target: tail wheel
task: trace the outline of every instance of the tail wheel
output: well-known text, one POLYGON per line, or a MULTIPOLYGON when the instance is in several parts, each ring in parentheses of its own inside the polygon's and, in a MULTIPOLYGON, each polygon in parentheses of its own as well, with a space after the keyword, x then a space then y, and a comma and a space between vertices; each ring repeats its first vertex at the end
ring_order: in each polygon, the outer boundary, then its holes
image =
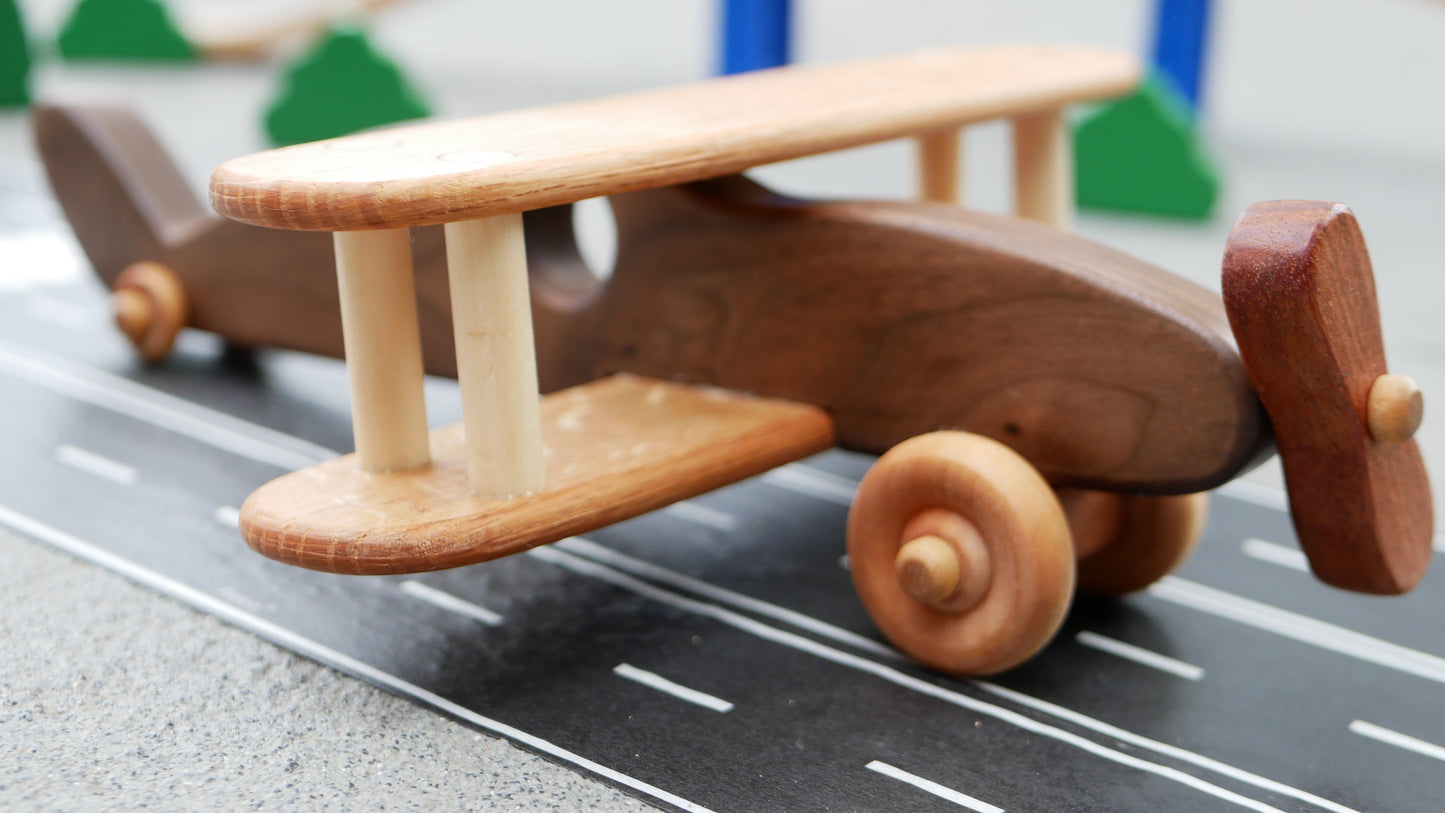
POLYGON ((116 279, 112 291, 112 307, 118 327, 127 336, 147 363, 157 363, 168 355, 180 330, 187 321, 187 298, 179 280, 168 267, 154 262, 138 262, 126 267, 116 279))
POLYGON ((934 668, 960 674, 988 674, 1011 668, 1042 649, 1060 627, 1072 597, 1075 565, 1068 524, 1059 500, 1038 472, 1013 450, 989 438, 961 432, 938 432, 911 438, 882 456, 862 480, 849 515, 848 548, 855 586, 866 609, 885 636, 908 655, 934 668))
POLYGON ((1140 496, 1061 488, 1059 495, 1073 532, 1078 563, 1078 586, 1081 591, 1104 595, 1119 595, 1143 589, 1177 568, 1191 553, 1203 530, 1208 510, 1208 493, 1174 496, 1140 496))

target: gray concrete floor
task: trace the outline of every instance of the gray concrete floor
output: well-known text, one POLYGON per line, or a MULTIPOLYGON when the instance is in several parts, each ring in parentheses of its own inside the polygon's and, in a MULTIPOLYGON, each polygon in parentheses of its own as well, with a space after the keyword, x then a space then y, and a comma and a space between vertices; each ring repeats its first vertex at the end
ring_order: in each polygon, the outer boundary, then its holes
POLYGON ((148 808, 160 810, 337 809, 641 810, 650 807, 606 786, 296 655, 130 583, 116 575, 0 529, 0 596, 4 596, 4 643, 0 658, 0 805, 6 809, 91 810, 148 808))
MULTIPOLYGON (((592 781, 272 646, 8 531, 0 543, 0 807, 34 809, 364 807, 630 810, 644 805, 592 781)), ((1082 232, 1214 287, 1231 218, 1255 199, 1317 196, 1352 204, 1361 220, 1374 257, 1392 366, 1419 379, 1428 394, 1445 392, 1445 279, 1438 267, 1445 250, 1445 100, 1436 83, 1445 73, 1445 4, 1426 0, 1221 2, 1205 129, 1229 179, 1221 215, 1206 224, 1086 216, 1082 232)), ((377 38, 425 89, 442 115, 465 115, 690 80, 710 72, 712 3, 669 0, 546 0, 511 4, 416 0, 378 18, 377 38)), ((1148 4, 1142 0, 993 2, 818 0, 799 5, 798 60, 825 61, 969 42, 1080 41, 1140 51, 1148 4)), ((44 62, 37 73, 41 93, 91 91, 130 101, 143 111, 201 188, 215 163, 261 147, 258 122, 278 65, 272 64, 164 68, 68 67, 44 62)), ((903 197, 911 194, 910 152, 901 144, 762 169, 759 177, 786 190, 807 194, 903 197)), ((967 171, 971 202, 992 210, 1008 207, 1003 130, 985 125, 970 137, 967 171)), ((19 171, 34 171, 22 115, 0 115, 0 162, 19 171)), ((53 31, 69 0, 21 2, 39 36, 53 31)), ((1445 431, 1428 421, 1420 436, 1428 460, 1445 460, 1445 431)), ((607 236, 602 228, 587 238, 605 255, 607 236)), ((1277 482, 1275 470, 1254 477, 1277 482)))

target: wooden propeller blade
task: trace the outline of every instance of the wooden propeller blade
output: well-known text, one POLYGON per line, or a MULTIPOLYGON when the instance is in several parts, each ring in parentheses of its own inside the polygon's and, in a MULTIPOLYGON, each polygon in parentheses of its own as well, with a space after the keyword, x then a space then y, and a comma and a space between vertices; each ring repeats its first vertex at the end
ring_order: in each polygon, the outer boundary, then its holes
POLYGON ((1251 206, 1234 226, 1223 263, 1223 298, 1245 367, 1272 422, 1286 478, 1295 528, 1316 576, 1333 586, 1363 592, 1395 595, 1412 589, 1423 576, 1431 556, 1433 513, 1431 494, 1421 455, 1414 440, 1377 440, 1370 434, 1370 390, 1386 370, 1373 275, 1363 236, 1352 213, 1344 205, 1310 201, 1275 201, 1251 206))

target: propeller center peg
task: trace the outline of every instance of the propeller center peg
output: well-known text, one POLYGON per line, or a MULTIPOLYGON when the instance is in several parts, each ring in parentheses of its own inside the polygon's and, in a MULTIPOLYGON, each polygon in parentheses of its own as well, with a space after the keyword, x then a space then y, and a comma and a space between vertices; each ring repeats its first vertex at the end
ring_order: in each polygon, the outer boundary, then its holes
POLYGON ((1418 385, 1411 378, 1402 375, 1386 374, 1378 377, 1371 386, 1367 402, 1367 420, 1369 433, 1374 440, 1384 442, 1403 442, 1412 438, 1420 426, 1423 418, 1423 395, 1418 385))

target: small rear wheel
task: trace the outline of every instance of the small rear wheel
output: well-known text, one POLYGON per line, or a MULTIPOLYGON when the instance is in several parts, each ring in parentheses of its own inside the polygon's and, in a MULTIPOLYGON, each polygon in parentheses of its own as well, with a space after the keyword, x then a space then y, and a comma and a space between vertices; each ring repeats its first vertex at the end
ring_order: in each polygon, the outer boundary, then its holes
POLYGON ((1074 534, 1078 557, 1078 586, 1081 591, 1099 595, 1120 595, 1144 589, 1174 570, 1189 556, 1202 532, 1208 512, 1208 493, 1173 496, 1124 495, 1080 490, 1060 490, 1059 496, 1065 507, 1074 534))
POLYGON ((185 326, 187 315, 187 298, 179 280, 169 268, 158 262, 136 262, 123 270, 114 282, 112 290, 112 307, 117 325, 130 340, 147 363, 158 363, 168 355, 181 328, 185 326))
POLYGON ((988 674, 1014 667, 1043 648, 1061 625, 1073 594, 1075 563, 1068 524, 1060 503, 1040 474, 1016 452, 993 440, 964 432, 946 431, 914 437, 882 455, 861 482, 849 516, 848 549, 855 586, 864 605, 883 634, 908 655, 933 668, 959 674, 988 674))

